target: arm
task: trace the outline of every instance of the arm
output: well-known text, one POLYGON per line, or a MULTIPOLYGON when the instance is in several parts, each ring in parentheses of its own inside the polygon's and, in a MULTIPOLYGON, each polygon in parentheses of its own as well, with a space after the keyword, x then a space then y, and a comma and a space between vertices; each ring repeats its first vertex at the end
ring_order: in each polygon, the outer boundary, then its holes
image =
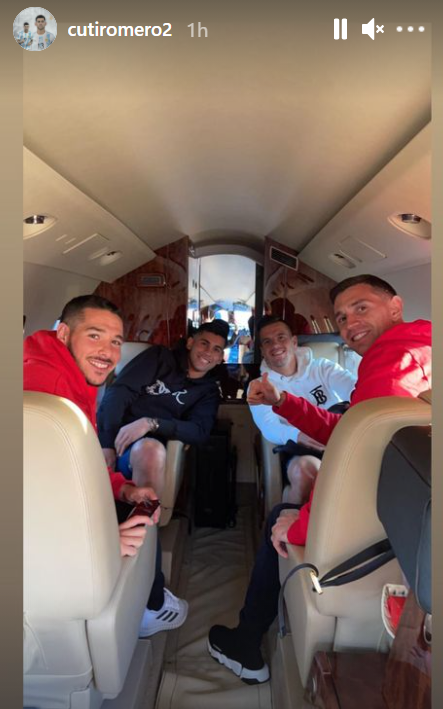
POLYGON ((338 364, 326 359, 321 358, 320 363, 322 378, 325 382, 329 390, 333 392, 339 397, 340 401, 350 401, 352 391, 354 390, 356 382, 356 377, 338 364))
POLYGON ((140 394, 143 384, 154 380, 157 370, 159 351, 159 347, 153 347, 141 353, 127 364, 110 388, 106 392, 97 414, 98 433, 101 445, 105 449, 114 449, 115 440, 123 421, 125 412, 140 394))
POLYGON ((304 546, 306 543, 311 506, 313 495, 312 489, 309 501, 298 510, 292 510, 284 509, 281 513, 272 529, 272 533, 271 540, 276 550, 282 557, 287 558, 288 554, 285 545, 288 543, 295 545, 304 546))
POLYGON ((282 418, 274 412, 270 406, 263 405, 249 406, 254 421, 264 437, 269 441, 275 444, 284 445, 289 439, 297 442, 299 434, 299 430, 290 424, 287 420, 282 418))
POLYGON ((295 545, 304 546, 306 543, 310 512, 313 495, 312 489, 309 501, 299 509, 283 509, 275 524, 272 529, 271 541, 278 554, 287 559, 288 555, 285 544, 289 543, 295 545))
POLYGON ((333 414, 310 403, 302 397, 297 397, 286 392, 281 392, 273 383, 268 380, 268 376, 265 372, 261 380, 254 380, 249 387, 247 400, 252 405, 264 404, 273 407, 273 411, 288 420, 290 424, 296 426, 304 433, 319 443, 326 444, 333 429, 341 416, 337 414, 333 414))
POLYGON ((418 361, 412 352, 393 347, 389 349, 381 346, 372 349, 360 364, 358 383, 352 398, 352 405, 370 398, 390 396, 401 396, 416 397, 422 392, 431 387, 430 374, 429 370, 425 371, 424 364, 427 353, 429 364, 431 360, 431 346, 423 347, 421 353, 424 361, 418 361), (382 359, 382 372, 377 364, 382 359))
MULTIPOLYGON (((133 482, 128 480, 119 472, 115 472, 108 468, 114 499, 119 500, 133 504, 149 500, 157 500, 158 498, 156 492, 150 487, 146 486, 142 487, 136 486, 133 482)), ((157 522, 160 514, 160 510, 156 511, 152 518, 153 522, 157 522)))
POLYGON ((169 440, 176 439, 188 444, 201 444, 208 438, 215 422, 220 401, 220 396, 217 387, 214 386, 213 391, 209 392, 190 409, 182 420, 176 419, 157 419, 159 423, 159 427, 156 433, 161 436, 169 440))
POLYGON ((146 525, 151 527, 154 523, 149 517, 137 515, 129 518, 126 521, 119 525, 120 547, 121 556, 136 556, 138 549, 142 546, 146 533, 146 525))
POLYGON ((291 394, 284 392, 279 406, 273 406, 273 411, 284 417, 293 425, 299 427, 301 431, 320 443, 325 444, 327 443, 331 434, 341 417, 341 415, 331 413, 312 404, 302 397, 297 397, 291 394))
POLYGON ((306 544, 310 514, 311 506, 313 495, 313 490, 312 490, 309 501, 300 508, 298 517, 291 525, 287 531, 287 538, 289 543, 296 545, 304 546, 306 544))
MULTIPOLYGON (((215 421, 220 399, 216 389, 195 403, 191 409, 187 411, 183 419, 170 418, 172 419, 143 417, 120 428, 115 440, 115 452, 120 457, 129 445, 143 437, 152 431, 161 438, 169 440, 179 440, 188 444, 200 444, 208 438, 215 421)), ((111 461, 113 451, 104 448, 106 460, 111 461)))

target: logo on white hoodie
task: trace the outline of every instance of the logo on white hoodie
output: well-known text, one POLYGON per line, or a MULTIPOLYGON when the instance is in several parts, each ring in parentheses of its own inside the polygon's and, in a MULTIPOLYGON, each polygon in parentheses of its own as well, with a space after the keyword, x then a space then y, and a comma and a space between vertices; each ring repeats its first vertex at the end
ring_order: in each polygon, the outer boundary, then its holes
POLYGON ((327 397, 320 384, 318 386, 311 390, 310 392, 314 397, 318 406, 325 404, 327 400, 327 397))

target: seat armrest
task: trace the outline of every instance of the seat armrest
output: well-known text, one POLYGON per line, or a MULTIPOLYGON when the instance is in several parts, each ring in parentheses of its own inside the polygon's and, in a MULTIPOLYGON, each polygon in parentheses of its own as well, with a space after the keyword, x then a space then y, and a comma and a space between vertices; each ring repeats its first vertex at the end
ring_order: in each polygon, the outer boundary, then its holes
POLYGON ((280 460, 279 454, 273 453, 274 444, 261 436, 262 461, 263 465, 263 478, 265 506, 265 515, 267 516, 274 506, 280 503, 282 499, 282 478, 280 460))
POLYGON ((162 502, 162 508, 159 526, 162 527, 168 524, 172 516, 173 510, 183 477, 185 458, 185 452, 188 448, 183 442, 176 440, 171 440, 167 442, 166 451, 165 484, 161 502, 162 502))

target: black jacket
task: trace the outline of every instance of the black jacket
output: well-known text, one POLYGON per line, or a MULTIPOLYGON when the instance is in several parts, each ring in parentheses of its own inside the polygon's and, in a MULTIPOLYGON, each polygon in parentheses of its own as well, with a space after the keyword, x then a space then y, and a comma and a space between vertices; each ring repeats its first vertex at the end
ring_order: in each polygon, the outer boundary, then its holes
POLYGON ((175 439, 191 444, 202 443, 208 437, 215 421, 220 398, 218 386, 212 370, 203 377, 195 379, 187 378, 187 350, 183 347, 173 350, 160 346, 152 346, 129 362, 106 393, 97 414, 98 432, 101 445, 105 448, 114 448, 114 442, 119 429, 124 425, 143 417, 157 418, 159 422, 159 427, 154 436, 164 440, 175 439))

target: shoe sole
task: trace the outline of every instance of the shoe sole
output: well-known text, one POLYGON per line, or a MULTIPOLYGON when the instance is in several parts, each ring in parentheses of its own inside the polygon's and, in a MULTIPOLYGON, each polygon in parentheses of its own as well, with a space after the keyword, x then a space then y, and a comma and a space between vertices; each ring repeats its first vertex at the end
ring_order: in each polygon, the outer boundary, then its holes
POLYGON ((259 670, 250 670, 244 667, 238 662, 229 658, 225 655, 213 648, 208 639, 207 643, 207 647, 210 654, 214 659, 231 671, 243 681, 248 684, 260 684, 268 681, 270 678, 269 668, 266 664, 259 670))
POLYGON ((188 612, 188 604, 186 608, 186 613, 184 617, 175 619, 175 620, 170 622, 166 622, 158 621, 158 627, 155 626, 145 630, 141 630, 138 637, 141 639, 149 637, 159 632, 167 631, 179 628, 183 625, 187 618, 188 612))

